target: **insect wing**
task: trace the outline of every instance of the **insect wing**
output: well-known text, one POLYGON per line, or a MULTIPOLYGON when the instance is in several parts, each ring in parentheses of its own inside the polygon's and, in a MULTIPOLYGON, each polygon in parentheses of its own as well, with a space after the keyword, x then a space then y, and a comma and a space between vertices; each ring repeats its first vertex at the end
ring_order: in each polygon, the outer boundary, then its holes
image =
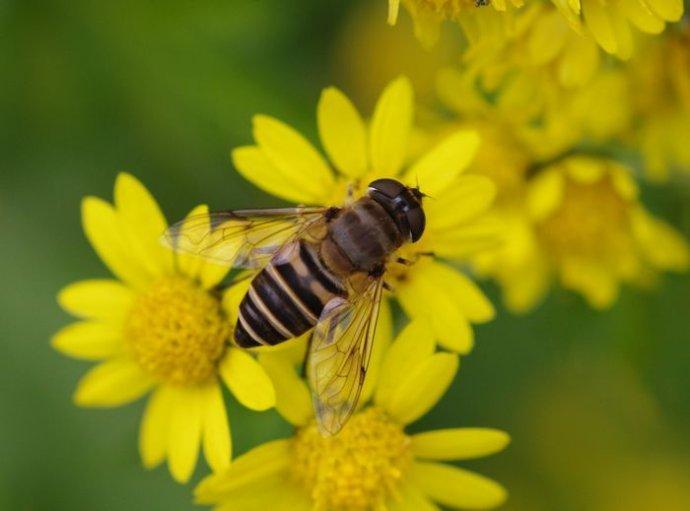
POLYGON ((273 255, 283 246, 301 235, 318 221, 323 219, 326 208, 289 208, 253 210, 222 211, 190 216, 168 228, 162 238, 163 243, 176 251, 195 255, 220 264, 230 264, 234 267, 243 268, 260 268, 266 265, 273 255))
POLYGON ((350 300, 335 297, 326 305, 312 336, 309 358, 309 377, 318 426, 323 434, 334 435, 339 432, 355 409, 361 393, 370 358, 383 288, 381 277, 373 280, 363 292, 350 300))

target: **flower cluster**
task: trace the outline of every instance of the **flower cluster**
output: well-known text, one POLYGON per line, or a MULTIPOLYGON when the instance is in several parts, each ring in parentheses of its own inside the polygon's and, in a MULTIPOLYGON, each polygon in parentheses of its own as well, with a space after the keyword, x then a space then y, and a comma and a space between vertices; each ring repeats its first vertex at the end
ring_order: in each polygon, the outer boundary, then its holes
MULTIPOLYGON (((509 443, 506 432, 480 428, 449 429, 409 435, 404 429, 436 405, 456 376, 460 357, 474 347, 473 325, 493 319, 495 309, 465 270, 477 255, 495 247, 500 238, 499 223, 486 215, 497 191, 490 177, 466 173, 482 145, 477 128, 451 129, 426 151, 410 159, 409 140, 413 126, 413 90, 407 78, 398 78, 383 90, 370 121, 366 123, 345 94, 331 87, 323 92, 317 111, 319 134, 328 160, 294 129, 268 115, 254 118, 254 145, 234 149, 232 157, 238 172, 258 186, 284 200, 311 205, 341 206, 362 196, 370 180, 392 176, 434 198, 425 202, 426 232, 417 243, 403 246, 391 259, 385 277, 387 285, 359 407, 337 437, 325 437, 317 430, 308 387, 299 369, 308 354, 306 336, 269 349, 243 350, 230 343, 241 300, 249 288, 250 278, 228 278, 229 267, 194 254, 180 253, 162 246, 159 239, 167 224, 157 204, 141 183, 127 173, 116 179, 114 205, 93 197, 85 198, 82 211, 85 235, 116 279, 86 280, 69 285, 58 294, 59 305, 80 320, 56 333, 52 345, 67 356, 100 362, 78 383, 74 398, 78 406, 101 407, 121 406, 150 393, 140 427, 139 446, 143 465, 151 469, 166 460, 174 480, 186 482, 192 477, 200 449, 213 472, 196 490, 197 500, 226 509, 264 509, 269 506, 293 510, 437 509, 437 505, 476 508, 492 508, 504 502, 507 493, 498 483, 444 462, 480 457, 500 451, 509 443), (293 436, 254 448, 231 463, 231 440, 222 385, 246 408, 260 412, 273 407, 296 428, 293 436), (391 300, 398 301, 409 323, 394 341, 391 300)), ((198 206, 181 224, 204 222, 205 232, 213 230, 206 206, 198 206)))
MULTIPOLYGON (((668 181, 690 171, 690 32, 687 26, 666 26, 683 16, 682 0, 585 0, 561 1, 389 0, 389 23, 396 24, 401 6, 413 17, 416 37, 432 48, 446 19, 461 25, 465 37, 459 65, 438 69, 434 91, 443 108, 428 105, 421 123, 414 118, 415 98, 410 79, 401 76, 384 87, 369 118, 362 115, 344 93, 332 87, 323 90, 316 112, 320 149, 285 122, 263 114, 253 117, 253 144, 233 149, 232 160, 239 174, 262 190, 295 205, 343 207, 364 196, 371 181, 390 177, 423 192, 426 228, 420 240, 399 249, 386 263, 384 295, 360 402, 349 421, 337 436, 324 437, 318 428, 303 364, 309 353, 308 335, 274 347, 244 350, 231 343, 240 305, 254 275, 251 270, 235 278, 227 265, 166 248, 159 241, 168 223, 145 186, 128 173, 117 176, 113 204, 90 196, 82 202, 84 234, 115 278, 81 280, 64 288, 57 297, 62 309, 79 319, 56 333, 51 344, 64 355, 98 363, 78 382, 73 401, 81 407, 115 407, 149 396, 138 433, 142 465, 151 469, 166 461, 173 479, 183 483, 193 477, 200 451, 212 471, 195 490, 196 501, 225 510, 279 509, 329 511, 395 511, 498 507, 507 493, 497 482, 447 463, 497 453, 509 443, 506 432, 481 428, 455 428, 412 434, 406 428, 436 405, 454 380, 461 358, 474 348, 474 326, 494 319, 495 309, 472 277, 488 278, 499 284, 507 308, 517 313, 534 309, 555 283, 582 296, 590 306, 601 310, 614 304, 623 284, 652 287, 663 272, 688 270, 690 249, 682 235, 643 204, 639 180, 668 181), (294 429, 292 436, 255 447, 232 461, 232 445, 224 388, 243 406, 257 412, 274 408, 294 429), (393 304, 399 304, 403 318, 396 322, 393 304), (394 324, 406 324, 396 335, 394 324)), ((214 232, 207 206, 197 206, 185 220, 214 232)))
POLYGON ((635 51, 631 50, 626 19, 647 32, 661 32, 679 6, 654 6, 636 2, 581 2, 582 19, 594 37, 583 37, 583 24, 577 32, 570 30, 565 6, 556 10, 552 4, 537 1, 519 9, 493 15, 511 16, 511 30, 497 37, 471 38, 473 44, 462 53, 462 64, 438 71, 436 85, 439 100, 452 114, 427 117, 424 130, 428 145, 454 128, 477 129, 482 141, 467 174, 489 177, 497 187, 496 201, 489 216, 505 226, 502 244, 477 256, 473 261, 476 272, 499 283, 507 307, 520 313, 534 309, 555 282, 582 295, 593 308, 607 308, 615 302, 621 282, 648 288, 662 271, 687 271, 690 249, 680 233, 648 211, 642 203, 637 181, 644 178, 663 182, 690 171, 689 135, 690 76, 687 26, 672 26, 662 34, 635 37, 635 51), (593 16, 596 11, 617 28, 613 40, 607 40, 593 16), (628 60, 622 62, 603 57, 597 45, 628 60), (639 7, 644 5, 648 16, 642 17, 639 7))
MULTIPOLYGON (((577 59, 575 47, 586 48, 578 39, 590 40, 607 53, 626 60, 633 54, 636 31, 648 34, 659 34, 665 30, 667 23, 680 21, 685 8, 682 0, 616 0, 604 2, 597 0, 548 1, 498 0, 489 1, 461 0, 404 0, 401 2, 414 20, 415 34, 424 45, 431 46, 438 40, 440 24, 446 20, 456 22, 462 29, 465 36, 470 44, 509 39, 523 29, 535 10, 547 13, 531 30, 530 43, 533 51, 545 53, 557 53, 564 49, 573 53, 572 58, 577 59)), ((388 22, 393 25, 397 22, 401 0, 389 0, 388 22)))

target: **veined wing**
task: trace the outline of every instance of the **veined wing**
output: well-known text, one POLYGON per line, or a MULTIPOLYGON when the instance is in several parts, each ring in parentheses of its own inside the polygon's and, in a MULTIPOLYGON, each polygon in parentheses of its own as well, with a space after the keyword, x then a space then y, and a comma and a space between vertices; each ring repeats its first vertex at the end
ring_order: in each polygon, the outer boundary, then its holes
POLYGON ((329 209, 324 207, 292 208, 222 211, 191 216, 169 227, 164 234, 162 239, 163 243, 176 251, 196 255, 216 263, 227 264, 241 268, 259 268, 265 266, 274 254, 278 252, 282 246, 302 235, 318 222, 324 220, 324 213, 329 209))
POLYGON ((317 422, 322 434, 334 435, 340 431, 355 409, 360 396, 369 362, 382 294, 383 279, 371 277, 371 281, 363 292, 349 299, 333 298, 325 307, 312 335, 308 372, 317 422))

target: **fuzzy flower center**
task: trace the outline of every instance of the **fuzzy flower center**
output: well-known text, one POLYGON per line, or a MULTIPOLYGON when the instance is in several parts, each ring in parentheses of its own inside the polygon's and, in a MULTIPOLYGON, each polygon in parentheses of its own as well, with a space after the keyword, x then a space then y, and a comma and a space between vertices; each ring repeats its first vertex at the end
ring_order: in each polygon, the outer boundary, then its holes
POLYGON ((379 408, 370 408, 353 416, 340 433, 333 437, 323 437, 314 425, 299 430, 293 441, 293 476, 309 492, 316 510, 341 511, 374 510, 385 509, 385 501, 394 494, 412 459, 410 440, 399 425, 393 422, 379 408))
POLYGON ((230 330, 229 323, 224 317, 218 300, 190 280, 182 277, 162 278, 139 296, 125 322, 125 337, 135 358, 144 370, 163 381, 179 385, 188 385, 203 382, 214 374, 216 363, 223 353, 230 330))
POLYGON ((598 260, 614 258, 629 247, 629 205, 615 190, 609 179, 602 179, 594 184, 585 184, 569 181, 566 186, 563 201, 559 208, 538 227, 540 237, 551 254, 559 259, 572 256, 598 260))

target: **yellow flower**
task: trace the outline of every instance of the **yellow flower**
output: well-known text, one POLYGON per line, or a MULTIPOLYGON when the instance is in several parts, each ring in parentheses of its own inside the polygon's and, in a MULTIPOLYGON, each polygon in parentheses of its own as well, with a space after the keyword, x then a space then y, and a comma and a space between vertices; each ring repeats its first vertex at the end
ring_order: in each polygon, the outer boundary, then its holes
MULTIPOLYGON (((427 47, 433 46, 438 40, 441 24, 447 20, 456 22, 462 25, 471 40, 473 34, 479 33, 490 34, 494 36, 499 36, 504 32, 507 21, 496 12, 504 14, 508 7, 521 7, 524 0, 403 0, 402 3, 413 18, 415 35, 422 44, 427 47)), ((396 24, 398 18, 401 0, 389 0, 388 23, 392 25, 396 24)))
POLYGON ((446 429, 415 434, 406 433, 405 427, 427 413, 443 395, 455 376, 458 366, 457 354, 435 352, 433 333, 423 321, 415 320, 406 327, 385 354, 377 384, 370 393, 373 402, 356 413, 336 437, 322 437, 314 423, 307 386, 297 375, 289 360, 268 353, 260 356, 276 385, 278 411, 296 427, 292 438, 270 442, 253 449, 236 459, 228 469, 218 472, 202 481, 195 491, 198 503, 213 504, 219 510, 243 510, 283 509, 293 511, 325 510, 332 511, 397 511, 438 510, 440 505, 455 508, 488 509, 499 505, 506 499, 506 492, 498 483, 474 473, 442 462, 482 457, 502 450, 509 442, 508 434, 493 429, 477 428, 446 429))
POLYGON ((683 0, 613 0, 604 2, 600 0, 552 0, 575 30, 587 33, 607 52, 626 60, 633 54, 633 36, 632 27, 650 34, 657 34, 663 31, 667 22, 674 22, 680 20, 684 11, 683 0))
POLYGON ((528 310, 543 296, 553 278, 557 278, 564 287, 581 293, 594 308, 606 308, 616 300, 621 282, 647 286, 659 271, 685 271, 690 261, 688 245, 678 232, 646 211, 639 201, 637 186, 628 168, 614 161, 574 155, 542 170, 529 182, 525 213, 521 217, 516 215, 506 243, 493 254, 488 253, 478 256, 477 265, 482 273, 495 277, 502 285, 508 306, 518 311, 528 310))
MULTIPOLYGON (((100 362, 80 380, 74 395, 75 404, 88 407, 113 407, 131 402, 151 392, 140 428, 139 447, 143 464, 149 469, 167 460, 171 474, 179 482, 187 481, 193 472, 201 444, 207 461, 215 471, 229 465, 231 450, 229 427, 220 381, 224 382, 240 403, 254 410, 264 410, 274 405, 275 395, 272 383, 260 365, 247 353, 229 346, 230 326, 214 288, 226 275, 228 268, 210 264, 192 256, 176 256, 160 244, 159 239, 166 227, 166 222, 155 201, 143 185, 130 174, 120 174, 116 180, 114 206, 96 197, 86 197, 81 207, 84 232, 94 249, 116 278, 78 281, 59 292, 58 300, 63 309, 81 319, 57 332, 52 341, 54 347, 67 356, 100 362)), ((208 210, 201 205, 190 214, 202 214, 208 210)))
POLYGON ((633 108, 638 120, 632 139, 635 148, 640 148, 644 157, 646 174, 652 179, 658 181, 667 179, 673 170, 690 173, 690 93, 690 27, 686 25, 680 30, 673 33, 669 32, 664 38, 648 38, 643 46, 627 67, 628 79, 635 84, 633 88, 633 108))
POLYGON ((377 103, 369 128, 346 96, 335 88, 325 89, 319 102, 317 116, 321 141, 336 171, 308 141, 288 125, 268 116, 259 115, 254 118, 254 137, 256 145, 235 149, 232 154, 235 167, 245 178, 266 191, 291 202, 331 206, 346 202, 348 189, 357 197, 362 194, 371 180, 381 177, 396 178, 412 186, 418 183, 422 191, 434 198, 424 202, 427 221, 425 233, 422 239, 401 249, 399 255, 414 263, 410 266, 390 263, 387 278, 408 317, 426 317, 444 347, 463 353, 469 352, 473 343, 472 323, 481 323, 493 318, 495 310, 476 285, 461 272, 429 255, 458 260, 496 241, 497 224, 481 218, 493 199, 494 187, 490 180, 481 176, 461 176, 475 154, 480 139, 473 130, 455 130, 410 165, 406 165, 409 137, 413 121, 413 93, 408 79, 399 78, 387 86, 377 103))

